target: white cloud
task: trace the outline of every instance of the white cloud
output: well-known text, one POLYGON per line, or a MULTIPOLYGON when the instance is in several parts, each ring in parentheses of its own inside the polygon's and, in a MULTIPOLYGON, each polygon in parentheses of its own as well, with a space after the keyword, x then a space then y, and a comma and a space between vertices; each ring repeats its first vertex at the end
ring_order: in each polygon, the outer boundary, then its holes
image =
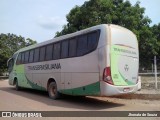
POLYGON ((41 16, 38 17, 37 22, 39 26, 45 29, 52 30, 60 30, 58 29, 62 28, 63 25, 67 23, 66 22, 65 18, 59 17, 58 16, 54 17, 49 17, 41 15, 41 16))

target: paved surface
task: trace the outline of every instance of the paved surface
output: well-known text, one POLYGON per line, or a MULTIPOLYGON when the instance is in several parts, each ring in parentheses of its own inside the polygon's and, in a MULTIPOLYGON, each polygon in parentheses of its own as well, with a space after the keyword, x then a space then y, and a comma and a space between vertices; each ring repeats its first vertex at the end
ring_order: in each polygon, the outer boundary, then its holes
MULTIPOLYGON (((84 98, 72 97, 66 97, 62 99, 58 100, 53 100, 49 98, 47 93, 28 89, 24 89, 20 91, 16 91, 14 87, 8 85, 8 81, 6 80, 1 80, 0 83, 0 111, 93 111, 91 110, 98 111, 160 111, 160 101, 158 100, 148 100, 128 99, 113 98, 103 97, 88 97, 84 98)), ((66 118, 70 120, 75 119, 73 118, 66 118)), ((116 118, 117 120, 121 120, 121 118, 116 118)), ((95 118, 93 119, 97 119, 99 118, 95 118)), ((136 118, 132 118, 130 119, 134 119, 136 118)), ((51 118, 46 118, 49 119, 51 118)), ((61 118, 56 118, 59 119, 61 118)), ((81 118, 84 119, 86 118, 81 118)), ((151 118, 146 118, 149 119, 151 118)))

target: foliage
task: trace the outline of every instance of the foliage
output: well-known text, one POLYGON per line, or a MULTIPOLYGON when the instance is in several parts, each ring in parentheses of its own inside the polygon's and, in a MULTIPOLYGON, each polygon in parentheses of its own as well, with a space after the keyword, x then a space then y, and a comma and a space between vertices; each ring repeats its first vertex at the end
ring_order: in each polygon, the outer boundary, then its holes
POLYGON ((55 37, 56 37, 74 32, 99 24, 116 24, 127 28, 135 33, 139 42, 140 60, 140 66, 145 66, 147 67, 153 58, 154 54, 160 56, 160 49, 159 51, 160 46, 159 44, 160 38, 159 40, 160 35, 159 30, 160 32, 160 23, 159 25, 155 25, 152 27, 150 27, 151 19, 144 15, 145 11, 145 8, 141 7, 140 6, 140 2, 138 2, 134 5, 131 5, 130 1, 116 0, 89 0, 91 1, 87 1, 81 6, 76 6, 70 10, 69 14, 66 16, 68 24, 64 25, 62 31, 56 33, 55 37))
POLYGON ((6 72, 7 64, 6 66, 7 61, 13 54, 15 52, 21 48, 26 47, 24 46, 34 44, 37 42, 33 40, 32 40, 29 38, 28 37, 25 41, 25 38, 21 36, 16 36, 18 35, 7 33, 9 34, 2 34, 4 33, 0 34, 0 73, 4 72, 5 70, 6 72))
POLYGON ((160 59, 160 22, 158 25, 154 25, 151 29, 152 33, 153 33, 154 41, 152 41, 154 45, 153 44, 155 51, 155 53, 154 51, 155 55, 158 55, 160 59))
MULTIPOLYGON (((149 24, 151 21, 149 18, 144 16, 144 8, 140 8, 139 4, 141 3, 137 2, 133 7, 129 1, 122 2, 124 1, 122 0, 91 0, 86 2, 81 6, 75 6, 69 13, 66 17, 68 22, 67 25, 64 25, 63 29, 61 32, 57 32, 56 35, 57 36, 58 36, 70 33, 89 27, 100 24, 111 24, 109 23, 120 25, 125 27, 137 33, 139 32, 139 28, 140 29, 144 26, 148 26, 149 28, 149 24)), ((139 38, 139 35, 137 34, 138 36, 139 38)))

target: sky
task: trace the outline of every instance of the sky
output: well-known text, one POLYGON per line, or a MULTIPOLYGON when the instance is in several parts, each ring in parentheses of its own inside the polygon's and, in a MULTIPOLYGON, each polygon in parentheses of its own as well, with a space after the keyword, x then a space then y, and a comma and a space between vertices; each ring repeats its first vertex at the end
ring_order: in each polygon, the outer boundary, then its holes
MULTIPOLYGON (((30 38, 37 41, 39 43, 53 38, 54 37, 56 32, 62 30, 62 26, 67 23, 66 18, 66 16, 72 8, 76 5, 82 5, 86 0, 0 0, 0 33, 11 33, 15 34, 19 36, 20 35, 26 38, 30 38)), ((160 0, 138 0, 141 2, 140 6, 146 8, 145 13, 145 15, 149 17, 152 21, 151 26, 155 24, 156 24, 160 23, 160 9, 159 4, 160 6, 160 0)), ((133 5, 138 1, 136 0, 129 0, 133 5)))

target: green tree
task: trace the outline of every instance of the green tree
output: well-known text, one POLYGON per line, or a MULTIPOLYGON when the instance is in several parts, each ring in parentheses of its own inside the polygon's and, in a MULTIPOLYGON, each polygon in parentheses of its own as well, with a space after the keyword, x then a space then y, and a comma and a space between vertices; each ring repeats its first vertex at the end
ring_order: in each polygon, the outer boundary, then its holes
POLYGON ((151 21, 149 18, 144 16, 144 14, 145 8, 140 8, 139 4, 141 3, 137 2, 133 7, 129 1, 122 2, 124 1, 122 0, 91 0, 86 2, 81 6, 76 6, 68 13, 66 17, 67 19, 67 25, 64 25, 62 31, 56 33, 56 37, 62 35, 63 35, 77 31, 83 29, 96 25, 101 24, 115 24, 123 26, 131 30, 136 33, 137 33, 139 39, 139 29, 142 29, 143 26, 147 26, 149 29, 149 24, 151 21))
POLYGON ((148 63, 152 62, 151 61, 151 56, 155 55, 153 54, 158 54, 157 47, 158 45, 155 43, 156 39, 151 31, 155 28, 151 29, 150 25, 151 21, 148 17, 144 15, 145 11, 145 8, 141 7, 140 6, 140 2, 138 2, 134 5, 132 5, 129 1, 117 0, 89 0, 91 1, 87 1, 81 6, 76 6, 72 9, 70 10, 69 15, 68 13, 66 17, 67 21, 67 24, 63 26, 63 27, 62 31, 56 33, 55 37, 78 31, 95 25, 102 24, 114 24, 122 26, 126 28, 127 28, 135 33, 137 37, 139 42, 140 60, 140 65, 143 66, 148 66, 148 63))
POLYGON ((36 44, 37 42, 29 38, 26 39, 26 44, 27 46, 30 45, 36 44))
POLYGON ((24 46, 34 44, 37 42, 33 40, 32 40, 29 38, 25 39, 24 37, 15 35, 16 34, 9 34, 11 33, 5 34, 1 33, 0 36, 0 73, 4 72, 5 70, 6 72, 7 67, 6 65, 7 61, 14 53, 15 52, 21 48, 26 47, 24 46))
POLYGON ((152 29, 153 34, 154 38, 153 36, 154 40, 153 42, 154 42, 153 46, 155 50, 155 54, 153 55, 156 55, 158 60, 157 65, 158 63, 158 69, 160 69, 160 23, 157 25, 152 26, 151 31, 152 29))
POLYGON ((160 23, 157 25, 152 26, 151 30, 153 34, 155 42, 154 40, 154 42, 155 46, 154 44, 155 50, 154 55, 156 55, 160 56, 160 23))

